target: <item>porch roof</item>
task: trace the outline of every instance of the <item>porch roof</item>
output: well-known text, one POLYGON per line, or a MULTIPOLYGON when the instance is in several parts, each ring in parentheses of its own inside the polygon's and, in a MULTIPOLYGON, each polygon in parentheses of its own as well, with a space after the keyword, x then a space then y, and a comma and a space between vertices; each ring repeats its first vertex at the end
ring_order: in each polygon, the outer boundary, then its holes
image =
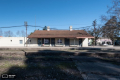
POLYGON ((65 30, 49 30, 51 31, 43 30, 36 30, 35 32, 28 36, 28 38, 95 38, 86 32, 87 31, 81 30, 71 30, 73 31, 65 30))

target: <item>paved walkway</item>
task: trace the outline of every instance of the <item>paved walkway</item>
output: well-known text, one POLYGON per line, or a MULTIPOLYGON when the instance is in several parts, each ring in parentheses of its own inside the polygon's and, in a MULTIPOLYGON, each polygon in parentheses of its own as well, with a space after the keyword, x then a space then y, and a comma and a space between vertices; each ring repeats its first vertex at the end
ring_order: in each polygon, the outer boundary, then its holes
POLYGON ((114 65, 109 63, 103 62, 96 58, 90 57, 85 57, 87 56, 83 57, 84 56, 77 58, 74 60, 77 66, 77 67, 82 75, 82 77, 86 80, 100 80, 98 79, 103 80, 120 80, 120 66, 114 65))
POLYGON ((6 46, 2 47, 0 45, 0 50, 5 49, 3 50, 7 50, 10 49, 8 50, 12 49, 10 50, 16 49, 14 50, 24 49, 28 49, 29 50, 33 49, 46 50, 44 49, 51 50, 68 50, 66 49, 70 50, 69 49, 73 50, 77 49, 86 50, 112 50, 110 49, 115 50, 120 50, 120 46, 95 46, 81 47, 35 47, 37 46, 29 47, 24 47, 20 46, 22 47, 18 46, 8 46, 10 47, 6 46))

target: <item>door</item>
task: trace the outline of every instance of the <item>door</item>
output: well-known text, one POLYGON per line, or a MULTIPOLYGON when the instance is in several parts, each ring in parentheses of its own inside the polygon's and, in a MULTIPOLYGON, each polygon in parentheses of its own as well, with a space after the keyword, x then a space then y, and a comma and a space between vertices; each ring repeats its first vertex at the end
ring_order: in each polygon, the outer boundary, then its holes
POLYGON ((55 38, 51 38, 51 46, 55 46, 55 38))
POLYGON ((82 39, 79 39, 79 46, 82 47, 82 39))
POLYGON ((65 46, 69 46, 70 39, 66 38, 65 39, 65 46))
POLYGON ((41 45, 42 41, 41 43, 41 38, 38 38, 38 46, 42 46, 41 45))

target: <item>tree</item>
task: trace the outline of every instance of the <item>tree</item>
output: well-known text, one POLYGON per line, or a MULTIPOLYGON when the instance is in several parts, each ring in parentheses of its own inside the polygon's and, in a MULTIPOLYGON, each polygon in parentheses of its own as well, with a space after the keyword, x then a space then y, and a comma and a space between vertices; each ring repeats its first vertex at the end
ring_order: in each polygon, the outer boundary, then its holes
POLYGON ((47 26, 46 25, 43 29, 43 30, 47 30, 47 26))
POLYGON ((21 36, 24 37, 26 36, 26 34, 24 30, 21 31, 21 36))
POLYGON ((16 33, 20 38, 20 32, 19 29, 16 33))
POLYGON ((113 16, 116 16, 117 23, 115 24, 119 27, 116 28, 119 29, 119 35, 120 33, 120 0, 113 0, 113 6, 109 7, 107 13, 113 16))
POLYGON ((107 13, 113 16, 116 16, 120 23, 120 0, 114 0, 112 1, 113 5, 110 7, 108 7, 108 9, 107 13))
POLYGON ((25 37, 26 35, 25 31, 23 30, 19 31, 19 30, 15 33, 20 37, 25 37))
POLYGON ((13 37, 14 36, 13 31, 12 33, 9 29, 9 31, 5 31, 4 34, 5 37, 13 37))
POLYGON ((109 7, 108 8, 107 12, 109 16, 107 17, 108 16, 103 16, 102 15, 101 20, 105 22, 105 23, 102 28, 103 35, 102 33, 103 37, 107 37, 111 39, 112 40, 112 44, 114 44, 114 42, 115 38, 120 37, 120 0, 113 0, 112 3, 113 1, 113 5, 109 7))
POLYGON ((96 27, 97 23, 95 19, 93 22, 94 29, 93 33, 94 31, 94 45, 96 45, 96 27))
POLYGON ((92 44, 96 45, 96 40, 100 37, 101 37, 102 32, 102 28, 101 25, 97 25, 97 24, 96 20, 94 20, 92 25, 94 26, 92 27, 86 28, 85 31, 91 35, 95 37, 94 38, 93 40, 92 38, 93 42, 92 44))
POLYGON ((102 36, 105 37, 110 38, 112 40, 112 44, 114 44, 115 37, 118 37, 119 35, 119 26, 116 24, 118 24, 116 16, 114 16, 109 20, 108 20, 102 28, 102 36))

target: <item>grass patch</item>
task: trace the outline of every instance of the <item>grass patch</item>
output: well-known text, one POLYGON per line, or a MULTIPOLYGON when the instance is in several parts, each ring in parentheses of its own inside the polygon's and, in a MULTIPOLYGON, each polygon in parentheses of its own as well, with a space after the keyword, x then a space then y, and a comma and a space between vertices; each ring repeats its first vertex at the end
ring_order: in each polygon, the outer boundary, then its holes
POLYGON ((77 69, 77 68, 74 62, 69 62, 65 63, 67 62, 63 62, 59 63, 58 65, 55 65, 61 69, 68 69, 66 68, 73 69, 77 69))
POLYGON ((12 57, 8 57, 7 54, 2 61, 1 59, 2 64, 1 62, 0 65, 0 71, 4 71, 0 73, 2 74, 4 73, 8 74, 12 74, 16 75, 16 79, 19 80, 36 80, 34 79, 40 80, 44 79, 45 80, 49 79, 56 80, 82 80, 81 74, 80 73, 71 58, 67 57, 59 56, 39 56, 41 55, 37 56, 26 56, 22 55, 18 57, 19 56, 15 57, 16 56, 12 57), (4 69, 5 68, 9 69, 6 71, 1 70, 2 69, 4 69), (23 58, 21 59, 19 60, 19 58, 23 58), (17 58, 18 60, 16 60, 17 58), (10 59, 7 59, 8 58, 10 59), (13 58, 15 59, 12 59, 13 58), (3 65, 4 64, 6 65, 3 65))

